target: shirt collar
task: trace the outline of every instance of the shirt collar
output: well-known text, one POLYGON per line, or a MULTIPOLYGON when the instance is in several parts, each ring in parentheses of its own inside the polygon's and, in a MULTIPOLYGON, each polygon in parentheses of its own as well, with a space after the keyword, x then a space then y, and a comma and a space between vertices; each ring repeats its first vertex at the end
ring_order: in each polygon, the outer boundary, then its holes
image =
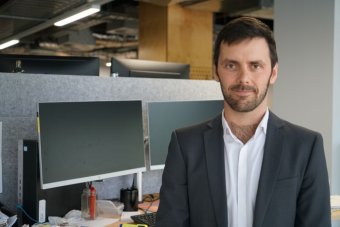
MULTIPOLYGON (((263 132, 265 136, 266 135, 268 122, 269 114, 269 109, 267 108, 265 113, 255 132, 255 133, 254 137, 256 138, 260 132, 263 132)), ((235 139, 236 139, 235 135, 231 132, 230 128, 225 118, 224 117, 224 109, 222 112, 222 121, 223 131, 224 135, 228 135, 235 139)))

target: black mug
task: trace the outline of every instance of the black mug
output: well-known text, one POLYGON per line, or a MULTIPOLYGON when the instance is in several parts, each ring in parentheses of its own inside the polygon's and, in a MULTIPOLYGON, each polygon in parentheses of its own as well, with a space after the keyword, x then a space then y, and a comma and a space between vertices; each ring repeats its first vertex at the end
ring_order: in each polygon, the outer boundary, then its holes
POLYGON ((124 211, 137 211, 138 209, 138 190, 135 188, 132 188, 128 189, 121 189, 120 192, 120 200, 124 205, 124 211))

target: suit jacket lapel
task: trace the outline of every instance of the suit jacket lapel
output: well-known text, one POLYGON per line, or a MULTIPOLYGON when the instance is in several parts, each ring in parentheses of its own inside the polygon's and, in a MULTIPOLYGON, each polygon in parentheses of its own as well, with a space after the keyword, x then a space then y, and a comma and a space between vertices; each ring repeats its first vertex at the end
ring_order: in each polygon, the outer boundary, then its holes
POLYGON ((209 129, 204 133, 204 139, 207 169, 208 175, 208 179, 214 211, 215 217, 217 221, 218 226, 223 227, 228 226, 227 213, 226 188, 225 178, 224 155, 223 131, 221 119, 221 114, 208 124, 209 129))
POLYGON ((284 138, 280 129, 283 121, 270 112, 267 129, 266 140, 264 148, 264 153, 261 171, 258 188, 255 206, 254 216, 253 227, 258 227, 262 226, 262 223, 268 206, 272 195, 273 188, 277 179, 280 164, 284 138))

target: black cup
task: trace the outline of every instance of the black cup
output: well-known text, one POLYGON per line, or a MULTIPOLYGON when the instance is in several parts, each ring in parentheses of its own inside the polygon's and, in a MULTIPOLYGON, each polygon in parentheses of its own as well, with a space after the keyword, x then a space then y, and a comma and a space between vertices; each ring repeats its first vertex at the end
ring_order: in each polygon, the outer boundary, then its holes
POLYGON ((138 209, 138 191, 136 188, 133 188, 129 189, 121 189, 120 192, 120 200, 124 205, 124 211, 137 211, 138 209))

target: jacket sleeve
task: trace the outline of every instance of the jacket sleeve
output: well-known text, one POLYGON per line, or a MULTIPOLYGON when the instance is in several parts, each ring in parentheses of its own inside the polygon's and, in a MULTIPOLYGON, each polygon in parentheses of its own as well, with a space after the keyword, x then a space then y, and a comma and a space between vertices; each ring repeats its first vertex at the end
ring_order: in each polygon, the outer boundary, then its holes
POLYGON ((156 227, 186 227, 190 226, 189 221, 188 199, 187 192, 187 181, 186 166, 177 137, 176 132, 172 133, 172 134, 168 153, 162 178, 162 184, 160 192, 160 201, 159 208, 157 212, 156 227))
POLYGON ((331 227, 330 200, 329 182, 324 152, 322 136, 319 133, 315 138, 308 164, 306 168, 302 183, 298 197, 297 204, 296 218, 295 223, 295 227, 331 227))

